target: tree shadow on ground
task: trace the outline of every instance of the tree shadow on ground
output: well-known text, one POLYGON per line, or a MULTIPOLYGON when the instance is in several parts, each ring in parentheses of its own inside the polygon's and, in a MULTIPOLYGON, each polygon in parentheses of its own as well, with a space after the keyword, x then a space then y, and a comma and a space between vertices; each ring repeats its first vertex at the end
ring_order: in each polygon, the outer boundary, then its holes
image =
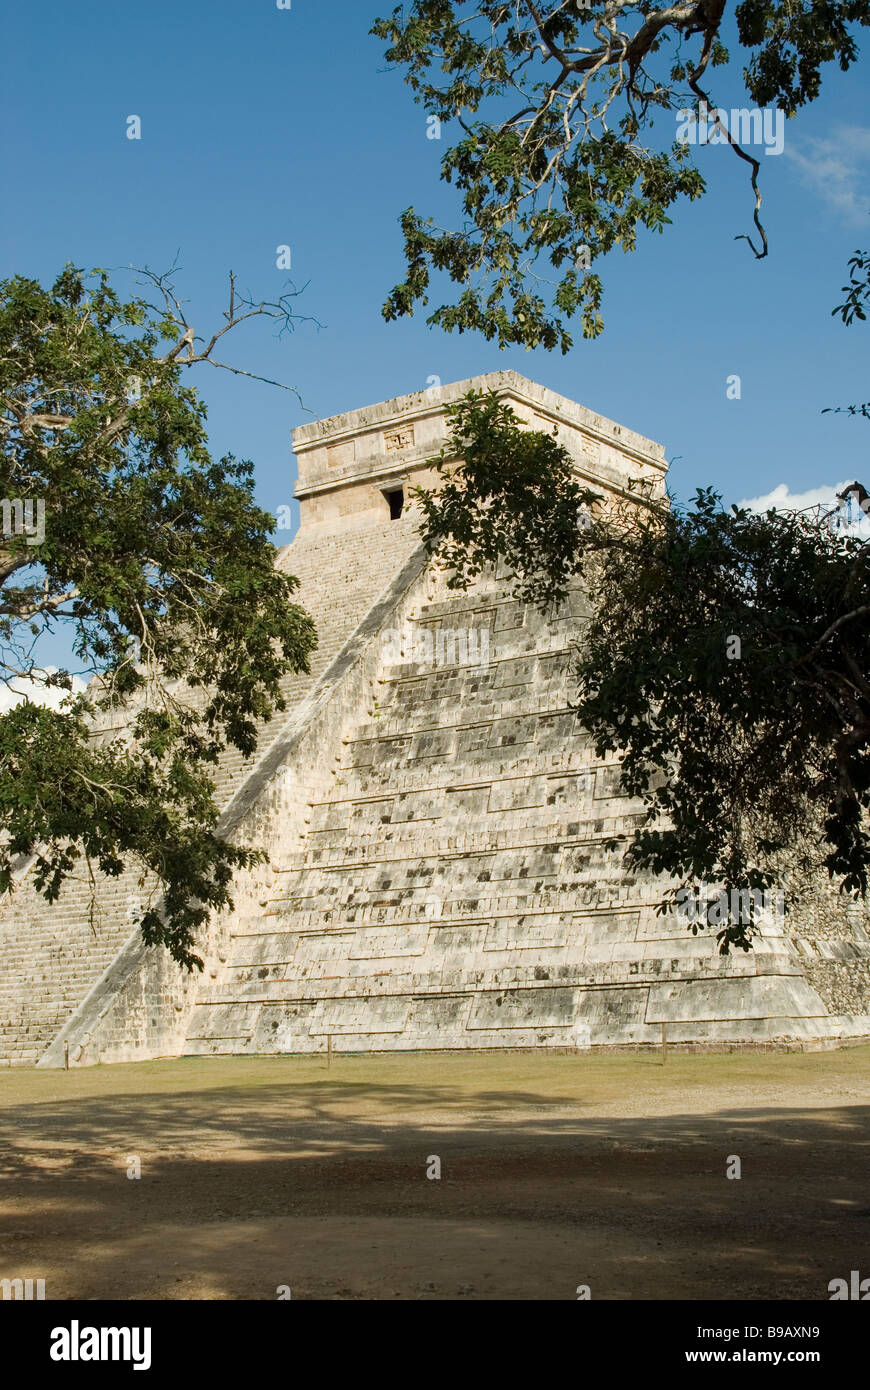
POLYGON ((321 1081, 151 1095, 120 1094, 0 1109, 0 1161, 4 1178, 0 1222, 0 1277, 49 1272, 49 1297, 156 1297, 270 1298, 285 1283, 300 1297, 574 1297, 576 1283, 592 1283, 595 1298, 828 1298, 827 1283, 857 1267, 870 1276, 870 1209, 866 1181, 870 1143, 870 1106, 727 1106, 702 1114, 614 1117, 571 1097, 483 1090, 458 1096, 447 1086, 363 1085, 325 1078, 321 1081), (127 1179, 127 1160, 140 1159, 142 1178, 127 1179), (741 1159, 740 1180, 725 1176, 732 1158, 741 1159), (433 1155, 440 1159, 441 1178, 426 1178, 433 1155))

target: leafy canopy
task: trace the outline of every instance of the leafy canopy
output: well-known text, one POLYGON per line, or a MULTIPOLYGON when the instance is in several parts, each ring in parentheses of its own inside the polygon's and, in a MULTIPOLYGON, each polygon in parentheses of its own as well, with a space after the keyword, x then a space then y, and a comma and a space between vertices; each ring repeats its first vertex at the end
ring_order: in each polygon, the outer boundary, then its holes
POLYGON ((52 901, 76 867, 117 876, 128 863, 154 878, 158 889, 140 923, 146 942, 163 944, 186 966, 200 965, 193 939, 211 909, 228 906, 232 873, 262 856, 218 838, 212 767, 228 744, 250 756, 256 746, 256 723, 284 707, 280 682, 287 671, 304 671, 316 639, 311 619, 293 600, 298 581, 274 568, 273 518, 253 502, 253 465, 228 456, 215 463, 208 453, 204 405, 183 381, 184 368, 213 358, 215 343, 241 319, 262 314, 294 326, 288 298, 263 306, 238 297, 232 277, 226 324, 201 347, 167 278, 144 273, 158 300, 120 299, 102 270, 88 275, 68 265, 49 289, 23 276, 0 282, 0 492, 8 501, 27 499, 31 520, 44 507, 43 526, 22 526, 11 507, 0 547, 0 679, 73 689, 70 671, 51 672, 42 662, 46 639, 63 636, 83 669, 94 676, 84 695, 71 694, 58 710, 27 700, 0 716, 0 892, 10 889, 18 857, 36 855, 35 884, 52 901))
MULTIPOLYGON (((646 0, 483 0, 472 6, 457 0, 416 0, 377 20, 371 32, 388 43, 386 60, 401 70, 417 101, 442 122, 455 122, 462 134, 442 157, 441 177, 461 194, 463 225, 446 230, 409 207, 401 216, 407 272, 384 304, 384 317, 392 321, 428 303, 433 272, 443 272, 458 288, 454 300, 440 304, 426 320, 449 331, 476 330, 499 343, 570 350, 569 321, 578 314, 585 338, 602 332, 602 282, 596 263, 613 248, 634 251, 640 228, 659 233, 670 222, 669 211, 680 198, 697 199, 706 187, 691 159, 691 145, 676 138, 674 112, 716 108, 706 74, 732 61, 722 38, 726 17, 725 0, 654 4, 646 0)), ((747 55, 742 75, 749 107, 778 106, 787 117, 818 97, 826 63, 846 71, 858 58, 854 30, 870 23, 870 0, 741 0, 735 10, 738 42, 747 55)), ((711 141, 726 144, 746 164, 754 197, 754 238, 745 237, 757 257, 767 255, 767 238, 760 220, 759 160, 740 145, 733 132, 718 123, 711 141)))

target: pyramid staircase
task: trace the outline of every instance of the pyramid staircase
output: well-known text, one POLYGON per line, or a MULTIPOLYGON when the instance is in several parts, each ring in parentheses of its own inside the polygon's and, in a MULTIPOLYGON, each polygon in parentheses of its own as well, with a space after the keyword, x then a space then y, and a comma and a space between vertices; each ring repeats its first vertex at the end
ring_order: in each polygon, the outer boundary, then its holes
POLYGON ((830 1017, 789 937, 774 931, 761 938, 750 955, 719 956, 712 932, 695 938, 674 918, 657 913, 666 883, 630 874, 604 841, 630 835, 643 807, 618 795, 618 765, 597 758, 571 707, 571 651, 585 612, 580 592, 548 620, 514 600, 509 587, 491 579, 462 597, 442 592, 414 613, 404 638, 411 652, 421 649, 420 632, 432 632, 431 651, 479 653, 486 632, 489 662, 384 665, 372 687, 370 705, 341 746, 328 794, 312 804, 306 844, 277 872, 272 896, 234 926, 225 970, 196 999, 184 1051, 197 1054, 496 1047, 660 1045, 664 1022, 671 1041, 699 1044, 832 1037, 849 1024, 830 1017))
POLYGON ((588 608, 581 588, 546 616, 516 600, 507 576, 486 574, 467 593, 453 592, 420 547, 411 489, 432 481, 430 461, 447 439, 446 407, 472 389, 494 391, 532 426, 553 432, 569 451, 581 480, 625 499, 638 479, 660 494, 666 473, 661 447, 511 372, 501 372, 348 413, 295 430, 301 529, 277 562, 300 579, 299 601, 312 613, 320 638, 310 674, 285 680, 286 712, 262 727, 255 759, 228 752, 216 775, 223 834, 266 849, 271 862, 238 877, 234 911, 217 915, 201 945, 203 974, 181 972, 162 949, 145 947, 134 925, 146 888, 131 873, 113 881, 71 881, 52 908, 35 894, 27 876, 0 914, 0 1065, 64 1066, 189 1054, 484 1048, 659 1046, 666 1027, 669 1042, 694 1046, 832 1046, 870 1036, 870 938, 866 908, 845 904, 823 883, 795 899, 790 917, 770 921, 750 954, 718 955, 713 933, 693 936, 680 921, 657 911, 667 884, 630 871, 608 841, 627 842, 643 808, 620 794, 617 760, 598 758, 572 707, 571 656, 588 608))

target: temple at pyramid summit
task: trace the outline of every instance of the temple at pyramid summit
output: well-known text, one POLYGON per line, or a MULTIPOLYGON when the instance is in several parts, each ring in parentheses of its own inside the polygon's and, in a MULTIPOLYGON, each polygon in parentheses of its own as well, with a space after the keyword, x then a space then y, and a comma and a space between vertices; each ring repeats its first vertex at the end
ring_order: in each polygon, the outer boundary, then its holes
POLYGON ((186 1055, 415 1050, 652 1047, 668 1044, 701 1047, 834 1046, 870 1037, 870 915, 824 883, 784 885, 788 914, 771 913, 752 951, 720 956, 713 929, 694 935, 676 915, 656 912, 667 883, 631 872, 606 841, 630 837, 643 806, 620 793, 618 759, 598 757, 572 706, 571 658, 588 609, 582 587, 547 615, 517 601, 508 576, 489 572, 467 591, 452 590, 420 544, 412 488, 434 480, 431 463, 449 436, 446 407, 472 390, 495 392, 534 428, 548 430, 571 452, 579 478, 606 494, 630 499, 640 482, 655 496, 665 491, 663 447, 509 370, 401 397, 295 429, 300 526, 277 563, 300 579, 299 601, 311 612, 320 635, 310 674, 286 678, 287 711, 263 726, 254 758, 228 754, 220 768, 221 832, 267 850, 270 862, 238 877, 234 910, 216 917, 200 947, 205 969, 190 975, 140 939, 136 923, 149 889, 132 873, 99 884, 96 904, 84 879, 69 882, 52 907, 33 891, 25 863, 15 892, 0 908, 0 1064, 62 1067, 186 1055))

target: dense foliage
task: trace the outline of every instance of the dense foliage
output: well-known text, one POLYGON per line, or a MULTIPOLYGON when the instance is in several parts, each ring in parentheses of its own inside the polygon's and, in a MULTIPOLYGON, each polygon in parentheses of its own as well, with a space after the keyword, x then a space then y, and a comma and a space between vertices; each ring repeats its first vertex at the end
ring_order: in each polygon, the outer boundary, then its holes
MULTIPOLYGON (((870 0, 741 0, 731 17, 723 0, 654 4, 644 0, 479 0, 415 0, 376 22, 372 32, 387 43, 386 60, 402 71, 418 102, 457 137, 442 156, 441 177, 461 194, 462 226, 444 229, 409 207, 401 216, 407 269, 383 308, 390 320, 428 303, 433 273, 443 272, 458 287, 455 299, 438 305, 427 321, 455 331, 477 330, 499 343, 570 350, 570 318, 579 314, 584 336, 595 337, 602 328, 600 259, 617 246, 632 252, 640 230, 662 231, 677 200, 701 197, 706 185, 693 160, 692 136, 678 114, 718 111, 710 76, 717 67, 728 67, 729 89, 741 75, 724 42, 736 39, 743 56, 744 110, 780 112, 780 122, 818 97, 826 64, 846 71, 857 59, 856 31, 870 22, 870 0)), ((708 143, 726 145, 746 167, 752 198, 753 234, 739 233, 758 258, 768 254, 762 221, 758 130, 748 118, 745 129, 713 117, 708 143)))
POLYGON ((213 908, 227 906, 233 872, 259 855, 218 838, 211 769, 228 743, 251 755, 256 746, 256 722, 283 708, 280 680, 288 670, 304 670, 316 638, 310 618, 292 599, 298 583, 274 567, 273 518, 254 504, 252 465, 229 457, 214 462, 208 453, 204 406, 182 379, 186 366, 213 359, 214 343, 241 318, 265 312, 288 321, 289 305, 251 306, 231 293, 226 325, 201 348, 166 278, 145 276, 158 298, 121 300, 102 271, 89 276, 68 266, 49 289, 21 276, 0 283, 0 492, 9 502, 0 549, 0 677, 15 690, 23 680, 33 696, 0 716, 0 891, 10 888, 17 857, 36 855, 36 885, 52 900, 75 869, 117 875, 130 863, 156 878, 158 890, 141 922, 146 942, 164 944, 186 966, 200 963, 193 951, 195 933, 213 908), (73 694, 70 671, 46 669, 46 640, 61 637, 91 681, 85 694, 73 694), (40 687, 53 685, 72 692, 59 709, 40 702, 40 687))
MULTIPOLYGON (((523 427, 505 404, 472 395, 455 409, 451 456, 473 460, 453 465, 447 489, 425 496, 424 536, 462 586, 485 565, 505 556, 526 595, 543 604, 562 596, 573 576, 587 584, 593 613, 576 650, 577 709, 599 753, 620 752, 624 792, 645 799, 647 816, 627 847, 628 862, 693 886, 721 883, 727 891, 761 891, 777 883, 784 854, 809 853, 847 893, 866 894, 870 854, 870 544, 847 528, 834 528, 818 510, 796 513, 725 510, 715 493, 701 490, 688 508, 639 494, 636 501, 584 507, 568 454, 549 435, 523 427), (501 461, 506 496, 498 495, 491 470, 479 467, 495 448, 501 461)), ((723 925, 720 943, 748 947, 753 923, 743 919, 723 925)))

